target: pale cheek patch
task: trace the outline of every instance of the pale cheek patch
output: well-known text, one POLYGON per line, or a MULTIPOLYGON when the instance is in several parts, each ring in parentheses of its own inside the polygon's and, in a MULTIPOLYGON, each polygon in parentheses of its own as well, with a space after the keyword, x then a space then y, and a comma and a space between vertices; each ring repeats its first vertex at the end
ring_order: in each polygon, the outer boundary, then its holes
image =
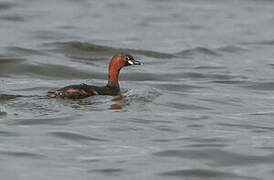
POLYGON ((127 62, 132 65, 135 64, 130 60, 127 62))

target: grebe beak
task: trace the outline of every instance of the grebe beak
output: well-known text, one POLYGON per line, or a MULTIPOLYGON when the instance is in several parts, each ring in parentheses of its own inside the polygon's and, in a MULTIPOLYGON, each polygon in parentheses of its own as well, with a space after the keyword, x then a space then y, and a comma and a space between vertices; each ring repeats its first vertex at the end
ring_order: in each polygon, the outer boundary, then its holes
POLYGON ((131 59, 132 60, 128 60, 127 63, 130 65, 141 65, 141 62, 131 59))

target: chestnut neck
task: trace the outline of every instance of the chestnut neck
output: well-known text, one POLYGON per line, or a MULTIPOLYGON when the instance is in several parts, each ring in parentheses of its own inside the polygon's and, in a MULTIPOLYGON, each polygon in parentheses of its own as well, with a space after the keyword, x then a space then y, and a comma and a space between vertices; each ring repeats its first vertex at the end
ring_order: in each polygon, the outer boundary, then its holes
POLYGON ((119 76, 119 73, 124 64, 123 59, 122 61, 121 57, 113 57, 109 64, 108 75, 108 82, 107 86, 115 88, 119 88, 119 84, 118 80, 119 76))

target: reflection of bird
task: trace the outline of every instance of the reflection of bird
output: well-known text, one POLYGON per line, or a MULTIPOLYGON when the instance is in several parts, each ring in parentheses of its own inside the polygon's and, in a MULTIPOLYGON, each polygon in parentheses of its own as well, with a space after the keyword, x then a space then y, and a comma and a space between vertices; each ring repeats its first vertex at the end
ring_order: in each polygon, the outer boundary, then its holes
POLYGON ((54 98, 58 97, 65 98, 69 98, 76 99, 83 98, 95 95, 118 95, 120 94, 120 90, 118 80, 120 70, 125 66, 134 65, 140 65, 141 63, 135 60, 134 59, 131 55, 123 53, 118 53, 118 54, 114 56, 111 60, 109 64, 108 73, 108 83, 106 86, 100 87, 83 84, 77 85, 70 85, 55 91, 56 92, 48 92, 48 97, 54 98))

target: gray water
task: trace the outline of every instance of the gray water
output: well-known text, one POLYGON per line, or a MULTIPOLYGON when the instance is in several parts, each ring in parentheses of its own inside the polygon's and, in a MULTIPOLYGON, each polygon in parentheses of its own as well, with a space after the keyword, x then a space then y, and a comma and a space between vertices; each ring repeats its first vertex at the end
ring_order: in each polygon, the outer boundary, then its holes
POLYGON ((173 179, 260 180, 271 180, 274 175, 274 94, 274 0, 172 0, 107 1, 39 0, 0 0, 0 175, 3 180, 50 180, 125 179, 138 180, 142 179, 157 180, 173 179), (106 85, 108 62, 113 55, 121 51, 127 52, 143 63, 143 66, 125 67, 120 74, 120 84, 124 98, 116 99, 111 96, 96 96, 81 100, 51 99, 45 97, 47 92, 67 85, 84 83, 99 85, 106 85))

